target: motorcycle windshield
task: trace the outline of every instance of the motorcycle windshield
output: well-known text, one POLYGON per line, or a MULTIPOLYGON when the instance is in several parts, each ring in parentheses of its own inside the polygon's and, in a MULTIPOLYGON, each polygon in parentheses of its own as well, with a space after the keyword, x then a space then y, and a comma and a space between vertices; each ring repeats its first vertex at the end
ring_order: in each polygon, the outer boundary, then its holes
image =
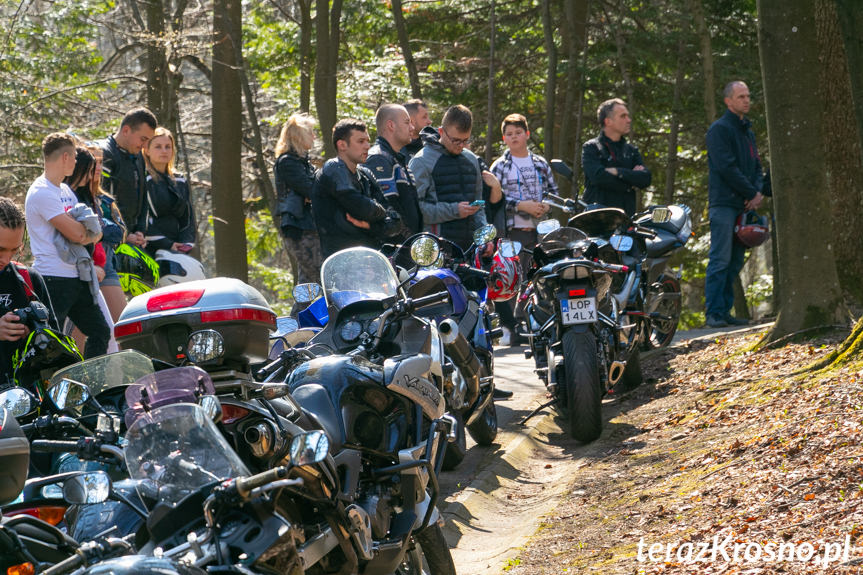
POLYGON ((191 366, 182 367, 163 370, 140 378, 126 389, 125 396, 128 407, 125 415, 127 428, 146 411, 166 405, 178 403, 197 403, 202 395, 212 395, 216 392, 209 374, 200 368, 191 366))
POLYGON ((363 300, 382 300, 396 295, 399 283, 395 271, 387 258, 378 251, 360 247, 343 250, 334 254, 325 260, 322 267, 321 276, 327 305, 341 309, 350 303, 363 300))
POLYGON ((568 227, 561 227, 545 235, 539 240, 538 245, 547 253, 557 250, 571 248, 578 242, 587 239, 587 235, 579 229, 568 227))
POLYGON ((142 480, 141 493, 143 501, 175 505, 185 497, 209 484, 229 478, 250 475, 249 471, 199 404, 177 403, 156 408, 138 417, 129 428, 126 438, 125 458, 130 478, 142 480))
POLYGON ((152 362, 147 356, 132 350, 127 350, 90 359, 70 366, 56 372, 51 378, 47 386, 47 390, 64 379, 72 380, 86 385, 94 397, 111 388, 123 385, 130 385, 140 378, 154 373, 152 362))

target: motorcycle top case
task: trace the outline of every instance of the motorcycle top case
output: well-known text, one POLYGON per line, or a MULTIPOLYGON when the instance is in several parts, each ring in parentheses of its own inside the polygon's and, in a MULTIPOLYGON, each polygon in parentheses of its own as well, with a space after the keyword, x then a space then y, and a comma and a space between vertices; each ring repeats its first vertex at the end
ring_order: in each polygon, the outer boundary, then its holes
POLYGON ((269 349, 269 333, 276 329, 276 316, 263 296, 254 288, 234 278, 212 278, 160 288, 135 297, 127 305, 115 326, 115 337, 121 349, 135 349, 151 357, 175 364, 185 359, 186 346, 191 333, 202 330, 215 330, 222 336, 226 360, 256 362, 266 360, 269 349))
POLYGON ((21 429, 11 411, 0 408, 0 505, 4 505, 14 501, 23 489, 28 472, 30 449, 29 441, 21 429))

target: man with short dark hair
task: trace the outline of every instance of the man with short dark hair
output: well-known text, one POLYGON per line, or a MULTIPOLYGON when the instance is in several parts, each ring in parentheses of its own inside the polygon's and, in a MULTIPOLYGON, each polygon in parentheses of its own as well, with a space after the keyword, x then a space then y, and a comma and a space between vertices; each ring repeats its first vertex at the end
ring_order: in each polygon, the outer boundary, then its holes
POLYGON ((421 132, 425 145, 409 163, 409 167, 415 178, 423 219, 428 230, 453 242, 465 249, 473 243, 473 231, 487 223, 483 203, 483 181, 477 157, 466 147, 470 140, 472 125, 472 115, 469 109, 462 105, 453 105, 444 114, 441 127, 437 130, 427 127, 421 132))
POLYGON ((67 316, 88 337, 83 357, 89 358, 106 353, 110 337, 110 332, 97 300, 92 293, 92 260, 86 269, 82 269, 81 262, 70 263, 61 255, 58 241, 81 246, 98 242, 101 238, 101 229, 96 218, 96 232, 70 215, 77 202, 76 194, 62 181, 74 172, 76 155, 76 143, 72 136, 61 132, 47 135, 43 142, 44 173, 31 184, 25 199, 25 214, 30 227, 30 244, 34 259, 34 268, 42 275, 53 303, 58 325, 62 326, 67 316))
POLYGON ((750 121, 746 116, 750 108, 750 95, 747 85, 739 80, 726 84, 723 94, 727 112, 710 126, 706 136, 709 170, 709 199, 710 247, 705 282, 705 298, 706 326, 711 327, 724 327, 728 325, 745 325, 749 322, 742 318, 735 318, 730 314, 734 301, 734 283, 744 263, 745 246, 734 239, 734 227, 738 216, 745 210, 758 208, 762 200, 763 174, 750 121))
POLYGON ((417 192, 413 177, 408 168, 405 156, 399 151, 410 142, 413 127, 408 112, 403 106, 395 104, 384 104, 377 110, 376 117, 377 138, 374 146, 369 150, 368 157, 364 164, 374 175, 381 190, 391 206, 399 213, 404 227, 401 240, 423 230, 423 221, 418 201, 417 192))
POLYGON ((103 154, 102 167, 102 188, 116 200, 117 205, 128 231, 126 242, 142 247, 146 245, 146 221, 147 211, 145 206, 146 190, 146 176, 145 165, 141 150, 153 136, 158 123, 155 115, 146 108, 136 108, 125 114, 116 133, 99 142, 103 154))
POLYGON ((412 124, 411 137, 411 141, 400 150, 408 162, 416 155, 423 146, 423 142, 420 136, 420 132, 425 128, 432 125, 432 123, 429 117, 428 108, 424 101, 420 99, 412 99, 403 104, 409 115, 412 124))
POLYGON ((632 120, 625 102, 618 98, 605 101, 597 109, 597 119, 601 130, 599 136, 586 142, 582 149, 582 167, 585 178, 584 200, 588 203, 595 203, 603 206, 621 208, 628 216, 635 213, 637 202, 637 191, 650 185, 652 177, 650 172, 645 166, 637 147, 627 142, 625 136, 630 133, 632 120))
POLYGON ((13 312, 29 305, 30 301, 38 301, 45 305, 53 319, 53 311, 47 289, 41 276, 37 271, 12 261, 23 245, 25 229, 25 216, 20 207, 7 197, 0 197, 0 388, 15 384, 13 359, 15 352, 23 349, 29 330, 13 312))
POLYGON ((370 140, 365 123, 354 119, 346 119, 338 121, 333 129, 333 142, 338 157, 328 160, 316 174, 312 195, 312 207, 321 243, 322 255, 326 258, 336 252, 351 247, 362 246, 378 249, 386 239, 397 233, 401 225, 398 216, 395 212, 388 214, 386 207, 387 203, 372 173, 360 164, 366 160, 370 145, 370 140))

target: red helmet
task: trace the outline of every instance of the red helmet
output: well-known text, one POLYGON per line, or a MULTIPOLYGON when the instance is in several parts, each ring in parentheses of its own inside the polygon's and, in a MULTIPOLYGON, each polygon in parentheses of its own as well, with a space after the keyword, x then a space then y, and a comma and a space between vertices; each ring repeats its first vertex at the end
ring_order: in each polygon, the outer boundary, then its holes
POLYGON ((768 218, 765 216, 759 216, 757 212, 753 210, 749 210, 742 213, 738 218, 734 229, 737 239, 744 245, 750 248, 758 247, 765 242, 770 236, 768 218))
POLYGON ((500 239, 498 242, 498 248, 494 255, 490 271, 491 275, 488 281, 488 299, 497 302, 506 301, 517 295, 519 287, 520 279, 521 267, 518 255, 510 256, 505 256, 501 254, 500 245, 500 239))

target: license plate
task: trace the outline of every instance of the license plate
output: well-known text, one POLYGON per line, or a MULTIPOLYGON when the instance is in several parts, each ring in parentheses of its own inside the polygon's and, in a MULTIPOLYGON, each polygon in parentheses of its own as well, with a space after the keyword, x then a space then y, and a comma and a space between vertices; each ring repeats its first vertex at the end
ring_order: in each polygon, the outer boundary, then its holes
POLYGON ((589 323, 597 321, 596 308, 596 297, 587 297, 589 298, 567 299, 562 299, 560 302, 562 319, 562 323, 566 325, 589 323))

